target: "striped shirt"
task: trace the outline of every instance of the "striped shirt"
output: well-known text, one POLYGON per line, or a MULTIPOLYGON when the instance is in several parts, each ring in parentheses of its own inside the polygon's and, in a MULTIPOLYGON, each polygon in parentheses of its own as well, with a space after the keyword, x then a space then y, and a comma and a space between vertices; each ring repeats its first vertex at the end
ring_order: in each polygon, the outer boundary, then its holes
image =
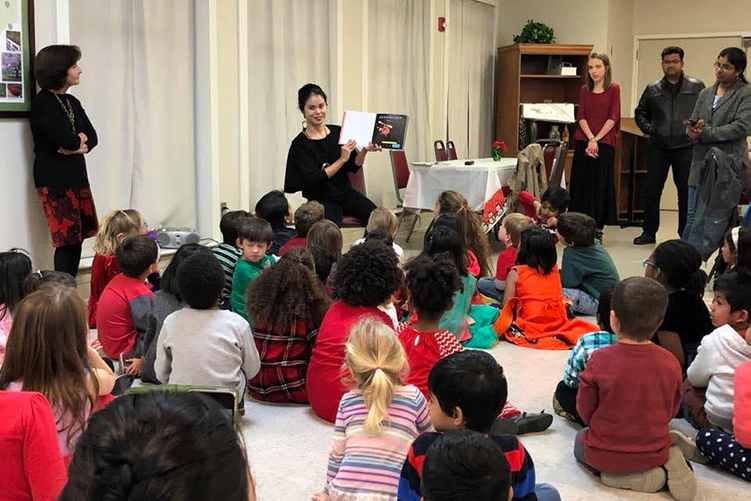
POLYGON ((413 440, 422 433, 432 428, 426 401, 421 392, 414 385, 395 387, 394 396, 388 410, 390 420, 384 421, 379 436, 370 436, 362 427, 368 413, 361 390, 350 391, 342 397, 336 418, 333 443, 328 465, 326 493, 331 500, 380 499, 396 500, 401 469, 413 440))
POLYGON ((579 374, 584 370, 589 358, 596 350, 613 345, 617 342, 617 335, 604 331, 599 331, 582 336, 571 351, 563 377, 563 381, 569 388, 577 388, 579 384, 579 374))
POLYGON ((222 294, 222 298, 227 297, 231 294, 232 288, 233 273, 238 260, 242 254, 242 251, 238 248, 225 243, 221 243, 216 247, 212 249, 212 252, 221 264, 225 275, 225 283, 222 294))

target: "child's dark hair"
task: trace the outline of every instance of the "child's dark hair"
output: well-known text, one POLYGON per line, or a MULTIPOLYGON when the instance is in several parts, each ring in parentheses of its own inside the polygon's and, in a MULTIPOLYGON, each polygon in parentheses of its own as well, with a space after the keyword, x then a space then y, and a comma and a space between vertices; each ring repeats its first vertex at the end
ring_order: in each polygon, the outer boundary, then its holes
POLYGON ((294 213, 295 226, 298 236, 303 238, 307 237, 309 231, 313 224, 324 219, 325 211, 323 205, 316 201, 310 201, 301 205, 294 213))
POLYGON ((378 241, 364 243, 353 247, 339 261, 334 281, 334 288, 342 301, 351 306, 366 306, 375 307, 384 303, 401 285, 403 278, 403 273, 399 267, 396 254, 392 248, 378 241))
POLYGON ((23 281, 23 292, 24 296, 28 295, 37 290, 45 283, 57 283, 67 287, 77 289, 77 281, 73 276, 65 272, 50 270, 39 270, 32 273, 23 281))
POLYGON ((751 228, 735 227, 725 233, 725 240, 727 243, 730 250, 737 255, 737 262, 734 267, 743 267, 751 271, 751 228))
POLYGON ((335 262, 334 258, 330 254, 326 249, 318 246, 313 246, 308 248, 312 256, 314 262, 316 275, 320 283, 325 285, 329 277, 332 267, 335 262))
POLYGON ((273 266, 262 271, 248 286, 245 298, 248 315, 255 325, 273 326, 278 332, 288 332, 293 328, 296 321, 300 320, 309 325, 319 327, 328 306, 328 301, 314 271, 314 260, 308 249, 300 247, 293 247, 273 266))
POLYGON ((706 273, 701 269, 702 259, 695 247, 683 240, 675 239, 660 243, 650 257, 651 262, 660 271, 663 283, 676 290, 681 289, 702 298, 708 279, 706 273))
POLYGON ((24 280, 28 277, 32 269, 32 263, 30 258, 23 252, 10 251, 0 253, 0 320, 13 313, 16 306, 24 296, 23 287, 24 280))
POLYGON ((123 395, 100 411, 92 414, 78 443, 68 471, 68 481, 59 498, 62 501, 90 501, 106 499, 177 499, 189 501, 211 499, 246 501, 252 486, 244 450, 232 421, 218 404, 206 397, 192 392, 154 391, 123 395))
POLYGON ((124 275, 133 278, 137 278, 147 271, 151 265, 155 263, 158 257, 158 248, 153 239, 145 235, 135 235, 125 239, 117 248, 115 253, 118 266, 124 275))
POLYGON ((616 285, 611 302, 611 307, 619 321, 621 334, 633 340, 644 341, 651 339, 663 321, 668 304, 667 290, 658 282, 652 279, 644 277, 631 277, 621 281, 616 285))
POLYGON ((393 238, 390 233, 386 230, 382 229, 374 229, 367 233, 365 237, 365 242, 369 241, 378 240, 384 243, 389 246, 393 246, 393 238))
POLYGON ((733 272, 729 272, 719 276, 715 281, 713 291, 722 293, 725 297, 729 305, 732 312, 746 310, 751 318, 751 277, 746 269, 744 268, 733 272))
POLYGON ((424 248, 423 254, 435 257, 440 254, 447 253, 451 261, 453 261, 458 272, 462 277, 467 275, 465 260, 465 250, 460 233, 448 225, 441 225, 433 228, 427 241, 424 248))
POLYGON ((456 501, 460 500, 483 501, 506 501, 509 497, 511 485, 511 469, 502 449, 491 437, 471 430, 455 429, 442 434, 438 438, 428 449, 423 462, 421 479, 422 485, 421 490, 425 501, 456 501))
POLYGON ((594 244, 596 231, 596 223, 593 218, 585 214, 574 212, 565 212, 558 217, 557 230, 560 235, 568 242, 578 247, 590 246, 594 244))
POLYGON ((298 104, 300 111, 303 111, 305 104, 310 97, 315 95, 321 96, 327 104, 327 97, 325 93, 319 85, 311 83, 306 84, 298 90, 298 104))
POLYGON ((545 229, 538 227, 532 227, 525 229, 522 233, 521 242, 518 251, 516 264, 521 265, 525 265, 537 270, 545 275, 551 273, 557 262, 557 256, 555 244, 551 233, 545 229))
POLYGON ((560 214, 567 211, 570 204, 570 196, 567 190, 561 187, 549 187, 542 195, 541 200, 542 203, 546 203, 554 210, 558 210, 560 214))
POLYGON ((404 267, 407 285, 410 293, 411 303, 416 309, 420 318, 433 320, 441 317, 444 312, 450 308, 455 291, 461 287, 462 283, 453 261, 445 254, 434 257, 423 254, 407 262, 404 267))
POLYGON ((458 230, 462 239, 464 247, 472 251, 476 258, 480 267, 480 276, 487 276, 490 269, 490 246, 486 235, 482 227, 482 222, 478 214, 472 210, 464 196, 452 190, 448 190, 441 193, 438 198, 439 216, 434 222, 436 226, 445 215, 452 215, 459 219, 460 223, 458 230))
POLYGON ((171 261, 164 271, 161 280, 161 290, 176 297, 179 302, 182 298, 179 292, 177 280, 178 269, 184 261, 195 254, 202 253, 212 255, 211 251, 206 247, 199 244, 186 244, 178 248, 171 261))
POLYGON ((615 288, 615 286, 608 286, 600 292, 597 313, 597 321, 601 330, 613 334, 614 332, 610 323, 610 316, 612 299, 615 288))
POLYGON ((270 224, 265 220, 255 216, 248 216, 243 218, 239 227, 238 228, 238 240, 245 240, 249 242, 261 242, 269 244, 273 243, 274 234, 270 224))
POLYGON ((428 390, 437 400, 444 414, 453 417, 456 407, 460 407, 466 420, 465 425, 467 429, 483 433, 487 432, 501 411, 507 400, 508 388, 503 369, 489 353, 477 350, 467 350, 454 353, 438 361, 431 370, 428 379, 428 390))
POLYGON ((210 252, 197 252, 180 263, 177 272, 177 288, 181 297, 191 308, 201 310, 211 309, 216 306, 222 294, 225 283, 224 271, 218 259, 210 252))
POLYGON ((288 201, 282 191, 278 190, 274 190, 267 193, 257 201, 255 211, 257 216, 267 221, 271 225, 272 229, 278 229, 286 227, 286 217, 290 210, 288 201))
POLYGON ((220 221, 220 228, 223 238, 223 243, 228 245, 235 246, 239 235, 239 229, 244 219, 248 218, 250 215, 246 210, 237 210, 235 211, 230 211, 223 215, 220 221))

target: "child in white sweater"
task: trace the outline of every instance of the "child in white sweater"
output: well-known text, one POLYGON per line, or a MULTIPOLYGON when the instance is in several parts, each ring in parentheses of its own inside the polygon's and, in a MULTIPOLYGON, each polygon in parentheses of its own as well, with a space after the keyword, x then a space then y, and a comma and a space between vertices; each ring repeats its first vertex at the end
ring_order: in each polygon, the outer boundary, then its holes
POLYGON ((720 276, 716 281, 714 287, 715 296, 710 309, 710 315, 716 328, 713 332, 703 338, 696 357, 687 371, 687 381, 684 385, 684 412, 689 411, 689 421, 702 427, 708 423, 729 432, 733 431, 734 375, 736 367, 744 362, 751 360, 751 346, 746 341, 746 331, 749 327, 749 315, 751 311, 751 278, 743 272, 737 273, 733 272, 720 276), (703 406, 706 418, 702 416, 700 407, 692 406, 692 401, 697 401, 698 388, 706 388, 706 401, 703 406))
POLYGON ((181 297, 189 306, 170 315, 165 319, 158 340, 154 367, 157 378, 164 384, 236 387, 242 402, 247 381, 256 375, 260 368, 260 360, 248 322, 238 314, 219 309, 218 305, 224 285, 224 271, 218 260, 212 254, 200 253, 187 258, 177 270, 177 284, 181 297))

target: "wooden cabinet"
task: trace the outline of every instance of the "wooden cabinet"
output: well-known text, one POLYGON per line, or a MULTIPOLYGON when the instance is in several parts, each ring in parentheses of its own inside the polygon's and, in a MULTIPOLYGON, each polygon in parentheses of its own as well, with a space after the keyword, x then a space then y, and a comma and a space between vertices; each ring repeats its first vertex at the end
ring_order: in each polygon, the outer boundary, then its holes
MULTIPOLYGON (((519 133, 522 103, 561 102, 573 103, 578 106, 580 89, 586 82, 588 57, 592 50, 593 45, 537 44, 514 44, 497 48, 496 101, 496 139, 504 140, 509 147, 508 154, 517 155, 519 150, 519 133), (551 57, 558 57, 575 67, 577 71, 576 76, 554 75, 545 74, 551 57)), ((573 137, 576 124, 569 124, 569 145, 566 166, 569 170, 573 156, 573 137)), ((538 122, 538 140, 549 137, 551 123, 538 122)))
POLYGON ((647 138, 638 127, 633 118, 622 118, 620 134, 615 156, 614 169, 614 178, 617 201, 617 220, 623 226, 642 226, 644 217, 644 196, 647 167, 646 157, 647 151, 647 138))

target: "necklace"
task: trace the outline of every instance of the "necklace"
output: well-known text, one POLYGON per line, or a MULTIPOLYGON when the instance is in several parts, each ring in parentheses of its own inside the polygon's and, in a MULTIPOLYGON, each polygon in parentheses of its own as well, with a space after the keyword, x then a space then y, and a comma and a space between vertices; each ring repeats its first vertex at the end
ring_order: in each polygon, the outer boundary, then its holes
POLYGON ((53 92, 53 94, 56 98, 69 120, 74 133, 76 133, 75 120, 75 116, 73 111, 68 98, 65 104, 58 94, 53 92))

